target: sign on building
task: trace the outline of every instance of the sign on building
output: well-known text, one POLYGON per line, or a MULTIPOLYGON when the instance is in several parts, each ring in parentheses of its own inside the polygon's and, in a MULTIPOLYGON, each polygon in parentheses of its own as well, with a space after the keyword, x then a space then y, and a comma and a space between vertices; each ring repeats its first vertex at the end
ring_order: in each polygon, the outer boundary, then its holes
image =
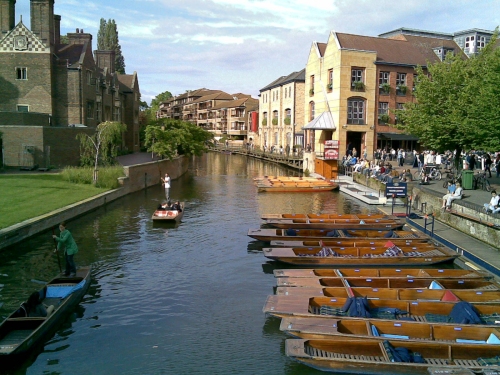
POLYGON ((337 140, 325 140, 324 147, 324 159, 327 160, 338 160, 339 158, 339 141, 337 140))

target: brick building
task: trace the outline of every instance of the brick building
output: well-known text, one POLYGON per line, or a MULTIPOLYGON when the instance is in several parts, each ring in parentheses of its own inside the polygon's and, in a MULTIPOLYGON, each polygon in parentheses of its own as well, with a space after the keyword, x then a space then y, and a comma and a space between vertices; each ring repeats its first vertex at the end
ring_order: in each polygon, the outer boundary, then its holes
POLYGON ((94 57, 92 49, 92 35, 78 29, 73 33, 67 33, 66 43, 61 43, 60 26, 61 16, 54 14, 54 0, 30 0, 31 30, 26 27, 22 20, 15 24, 15 0, 0 0, 0 97, 0 130, 3 134, 3 159, 7 166, 51 165, 58 166, 79 164, 79 145, 74 137, 84 129, 90 135, 97 125, 104 121, 116 121, 124 123, 127 127, 122 140, 122 149, 132 151, 139 151, 139 111, 140 93, 137 74, 122 75, 114 71, 114 51, 95 51, 94 57))

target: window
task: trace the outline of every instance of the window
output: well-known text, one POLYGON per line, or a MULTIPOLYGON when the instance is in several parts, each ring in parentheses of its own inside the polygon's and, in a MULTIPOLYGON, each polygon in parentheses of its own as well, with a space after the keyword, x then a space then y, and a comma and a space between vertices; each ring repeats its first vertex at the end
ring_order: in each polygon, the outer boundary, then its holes
POLYGON ((315 79, 314 75, 311 75, 310 78, 310 88, 309 92, 310 96, 313 96, 314 94, 314 87, 315 79))
POLYGON ((86 71, 87 83, 88 85, 92 85, 92 72, 88 70, 86 71))
POLYGON ((25 67, 17 67, 16 70, 16 78, 19 80, 27 80, 27 68, 25 67))
POLYGON ((381 71, 380 73, 379 71, 379 85, 385 84, 389 84, 390 82, 389 83, 390 72, 381 71))
MULTIPOLYGON (((404 103, 396 103, 396 109, 397 111, 401 111, 405 109, 404 107, 404 103)), ((402 124, 404 123, 400 120, 398 120, 398 116, 396 113, 395 120, 395 124, 402 124)))
POLYGON ((276 109, 274 112, 273 110, 273 114, 272 123, 274 125, 278 125, 278 112, 276 109))
POLYGON ((350 124, 363 124, 365 123, 364 118, 364 106, 365 108, 364 100, 360 98, 355 98, 357 99, 350 99, 348 100, 348 104, 347 123, 350 124))
POLYGON ((388 123, 390 119, 389 116, 388 107, 388 103, 386 102, 379 102, 378 107, 378 114, 379 124, 386 124, 388 123))
POLYGON ((289 90, 289 96, 291 99, 291 94, 292 88, 290 85, 289 90))
POLYGON ((286 125, 290 125, 291 123, 291 109, 285 109, 284 116, 284 124, 286 125))
POLYGON ((87 118, 89 119, 93 119, 94 117, 94 102, 90 101, 88 101, 87 104, 87 118))
POLYGON ((17 112, 29 112, 29 106, 27 105, 17 105, 17 112))
POLYGON ((331 91, 333 86, 333 69, 329 69, 328 72, 328 80, 327 89, 331 91))
POLYGON ((398 86, 402 86, 402 85, 406 86, 406 73, 397 73, 396 84, 398 86))
POLYGON ((354 87, 355 83, 356 82, 363 82, 363 69, 357 68, 352 68, 351 73, 351 83, 354 87))
POLYGON ((310 111, 309 121, 312 121, 315 117, 315 104, 312 100, 309 104, 309 113, 310 111))
POLYGON ((97 103, 95 110, 96 110, 95 112, 96 118, 96 120, 99 124, 101 121, 101 103, 97 103))
POLYGON ((278 132, 275 132, 274 135, 274 145, 277 146, 278 146, 279 139, 278 134, 278 132))
POLYGON ((285 87, 284 93, 284 97, 287 98, 287 96, 288 92, 286 91, 288 91, 285 87))

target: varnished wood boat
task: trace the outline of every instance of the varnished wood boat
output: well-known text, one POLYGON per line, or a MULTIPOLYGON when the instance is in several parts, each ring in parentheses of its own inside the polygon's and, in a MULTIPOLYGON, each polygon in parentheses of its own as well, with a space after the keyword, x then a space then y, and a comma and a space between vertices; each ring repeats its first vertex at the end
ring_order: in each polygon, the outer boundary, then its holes
POLYGON ((256 182, 263 181, 325 181, 323 180, 325 179, 316 177, 296 176, 259 176, 261 177, 256 177, 252 180, 256 182))
POLYGON ((389 248, 380 247, 376 248, 324 248, 319 251, 314 249, 304 248, 263 248, 263 254, 269 259, 293 265, 310 266, 342 267, 343 266, 361 267, 372 266, 386 266, 390 267, 399 266, 420 266, 450 262, 459 257, 459 254, 443 246, 438 248, 418 250, 405 250, 393 247, 389 248))
POLYGON ((265 220, 288 219, 352 219, 376 219, 391 218, 395 218, 395 216, 383 214, 314 214, 310 213, 304 214, 271 214, 267 213, 262 215, 260 219, 265 220))
POLYGON ((401 239, 409 240, 416 239, 428 238, 411 231, 385 230, 339 230, 317 229, 294 229, 290 230, 269 228, 261 228, 259 229, 249 229, 248 236, 258 240, 266 242, 275 241, 336 241, 340 242, 345 239, 350 241, 359 240, 367 241, 382 240, 390 241, 401 239))
POLYGON ((184 202, 180 202, 181 207, 181 211, 177 210, 155 210, 154 214, 152 215, 152 219, 153 221, 162 222, 172 222, 179 221, 182 219, 184 212, 184 202))
POLYGON ((401 229, 405 224, 405 219, 395 218, 387 218, 373 219, 369 218, 365 219, 286 219, 266 219, 265 224, 276 228, 289 229, 326 229, 331 230, 335 229, 368 230, 390 230, 401 229))
POLYGON ((433 373, 464 375, 464 370, 475 373, 487 371, 500 371, 498 363, 498 345, 481 345, 434 342, 397 341, 393 340, 382 341, 367 338, 360 340, 346 340, 342 337, 333 337, 321 340, 287 339, 285 343, 285 351, 286 355, 306 365, 322 371, 369 375, 426 375, 433 373), (422 358, 423 363, 407 362, 394 362, 393 348, 405 348, 412 354, 418 353, 419 358, 422 358))
POLYGON ((498 327, 486 326, 458 325, 441 325, 437 323, 402 321, 389 321, 370 319, 363 320, 345 319, 326 319, 310 317, 288 317, 281 319, 280 330, 298 338, 307 339, 327 339, 337 335, 347 340, 354 339, 372 339, 385 340, 390 338, 391 340, 456 342, 463 344, 473 344, 480 345, 495 342, 497 346, 500 341, 500 331, 498 327))
POLYGON ((290 287, 277 287, 275 295, 308 296, 306 297, 321 296, 338 298, 359 297, 365 297, 369 299, 417 301, 436 301, 457 302, 464 301, 472 303, 500 304, 500 289, 493 290, 489 289, 484 290, 478 289, 441 289, 411 288, 382 288, 360 287, 326 287, 322 288, 312 287, 290 287))
POLYGON ((475 278, 470 279, 464 278, 441 279, 427 278, 405 278, 395 277, 397 278, 383 277, 364 278, 350 277, 343 278, 333 277, 304 278, 282 277, 276 278, 278 287, 319 288, 344 287, 352 288, 370 288, 374 289, 373 296, 378 292, 377 289, 387 288, 406 289, 458 289, 462 290, 466 289, 483 290, 500 290, 500 285, 492 280, 479 279, 475 278))
MULTIPOLYGON (((367 302, 370 319, 398 321, 406 319, 421 322, 438 323, 442 325, 457 324, 464 324, 460 322, 455 322, 449 315, 457 304, 453 302, 385 300, 368 299, 367 302)), ((347 298, 294 296, 279 295, 269 295, 263 309, 264 313, 279 317, 313 317, 327 319, 344 319, 365 320, 369 318, 350 316, 342 309, 348 300, 347 298)), ((498 306, 493 304, 472 304, 480 319, 480 323, 473 326, 500 326, 500 316, 498 306)))
POLYGON ((264 183, 262 181, 256 184, 258 192, 319 192, 330 191, 339 189, 339 185, 331 182, 315 182, 309 181, 299 182, 291 181, 287 182, 283 181, 272 183, 264 183))
MULTIPOLYGON (((269 242, 272 247, 369 247, 390 246, 385 244, 401 246, 419 246, 423 244, 431 244, 434 246, 442 246, 438 243, 433 241, 429 238, 423 236, 419 237, 419 233, 415 233, 415 237, 405 238, 392 238, 388 239, 384 238, 373 238, 363 239, 362 237, 346 238, 337 238, 325 240, 290 241, 287 240, 283 241, 277 240, 269 242)), ((402 232, 405 233, 412 233, 407 231, 394 231, 393 233, 397 235, 402 232)))
POLYGON ((286 278, 286 277, 303 278, 334 277, 347 277, 352 278, 356 277, 363 278, 381 277, 400 278, 431 278, 435 279, 464 278, 492 279, 494 275, 482 270, 458 269, 438 269, 434 268, 422 269, 398 268, 382 268, 378 269, 372 268, 346 268, 342 269, 277 269, 273 271, 275 277, 286 278))
POLYGON ((53 305, 54 309, 47 317, 26 317, 25 311, 26 309, 24 303, 21 308, 10 315, 0 324, 0 361, 4 362, 8 362, 26 354, 33 348, 40 345, 55 332, 58 326, 62 324, 65 318, 74 308, 78 304, 85 294, 90 284, 90 267, 85 267, 77 270, 75 277, 57 277, 50 281, 40 292, 40 298, 43 304, 48 306, 53 305))

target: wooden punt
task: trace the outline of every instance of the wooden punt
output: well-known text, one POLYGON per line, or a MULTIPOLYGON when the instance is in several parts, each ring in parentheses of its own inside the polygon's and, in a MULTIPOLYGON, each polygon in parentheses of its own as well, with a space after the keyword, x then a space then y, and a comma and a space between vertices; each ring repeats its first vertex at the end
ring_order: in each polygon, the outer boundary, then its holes
POLYGON ((258 229, 249 229, 247 235, 257 240, 266 242, 275 241, 322 241, 326 244, 327 242, 341 242, 345 240, 349 241, 360 240, 372 242, 376 240, 386 241, 390 240, 396 244, 395 240, 401 240, 426 239, 430 242, 430 238, 412 231, 386 230, 339 230, 317 229, 294 229, 290 231, 284 229, 268 228, 260 228, 258 229), (295 235, 289 234, 294 233, 295 235))
POLYGON ((372 230, 390 230, 401 229, 406 223, 404 219, 398 219, 383 218, 379 219, 269 219, 264 223, 275 228, 290 229, 327 229, 330 231, 334 229, 350 229, 363 230, 367 229, 372 230))
POLYGON ((346 268, 344 269, 277 269, 273 271, 275 277, 286 278, 286 277, 303 278, 332 277, 354 277, 365 278, 376 277, 407 278, 411 277, 416 278, 431 278, 435 279, 448 278, 465 278, 492 279, 494 275, 482 270, 456 269, 436 269, 438 268, 426 269, 394 268, 382 268, 378 269, 370 268, 346 268))
POLYGON ((415 250, 401 250, 397 251, 397 255, 389 249, 381 247, 375 248, 327 248, 333 256, 314 256, 319 252, 305 248, 281 248, 263 248, 263 254, 269 259, 293 265, 321 267, 319 266, 334 267, 350 266, 355 267, 378 266, 386 266, 390 267, 399 266, 420 266, 450 262, 459 257, 459 254, 445 247, 435 248, 431 250, 425 249, 421 251, 415 250))
POLYGON ((320 296, 340 298, 357 297, 365 297, 369 299, 399 300, 410 301, 436 301, 457 302, 464 301, 472 303, 500 304, 500 289, 495 290, 489 289, 484 290, 478 289, 473 290, 469 289, 440 289, 442 290, 420 288, 412 289, 400 288, 396 288, 344 287, 327 287, 323 288, 307 287, 277 287, 275 295, 308 296, 306 297, 320 296))
POLYGON ((325 179, 316 177, 296 176, 259 176, 252 179, 257 182, 260 181, 313 181, 325 181, 323 180, 325 179))
POLYGON ((175 210, 155 210, 154 214, 152 215, 152 219, 153 221, 164 222, 172 222, 179 221, 182 219, 184 212, 184 202, 180 202, 181 207, 181 211, 175 210))
POLYGON ((500 331, 498 327, 463 325, 441 325, 437 323, 402 321, 389 321, 370 319, 363 320, 343 319, 326 319, 310 317, 287 317, 282 319, 280 326, 280 330, 298 338, 307 339, 326 339, 334 336, 338 336, 348 339, 370 339, 387 340, 390 336, 390 340, 427 341, 455 342, 462 344, 471 344, 480 345, 495 341, 497 337, 500 341, 500 331))
POLYGON ((258 192, 317 192, 330 191, 339 189, 339 185, 332 183, 303 182, 278 182, 276 183, 268 184, 260 183, 256 184, 258 192))
POLYGON ((266 213, 261 216, 262 220, 290 219, 373 219, 392 218, 396 218, 397 216, 382 214, 314 214, 310 213, 294 214, 272 214, 266 213))
POLYGON ((470 279, 462 278, 447 279, 421 278, 402 278, 398 277, 394 278, 386 277, 360 278, 355 277, 353 278, 347 277, 343 278, 333 277, 306 278, 278 277, 276 285, 280 287, 315 288, 345 287, 354 288, 371 288, 376 289, 380 288, 415 289, 458 289, 462 290, 466 289, 483 290, 500 290, 500 285, 492 280, 479 279, 475 278, 470 279))
POLYGON ((55 332, 58 326, 64 322, 65 318, 74 308, 84 296, 90 284, 90 267, 85 267, 77 270, 75 277, 57 277, 50 281, 40 292, 40 296, 44 304, 48 306, 53 305, 55 310, 46 317, 26 317, 22 316, 16 311, 9 315, 0 325, 0 361, 7 362, 27 354, 33 348, 40 345, 55 332))
MULTIPOLYGON (((325 319, 344 319, 365 320, 368 318, 346 316, 347 313, 341 311, 348 298, 295 296, 285 295, 269 295, 263 309, 264 313, 278 317, 313 317, 325 319)), ((399 321, 404 318, 419 322, 427 322, 438 323, 442 325, 459 324, 453 322, 449 316, 456 303, 454 302, 415 301, 367 299, 368 309, 371 315, 369 319, 399 321)), ((499 306, 492 304, 472 304, 481 319, 481 324, 476 325, 466 324, 473 326, 493 326, 498 327, 500 322, 499 306)))
POLYGON ((322 371, 343 373, 371 375, 407 375, 450 374, 461 375, 469 373, 495 373, 500 370, 498 363, 498 345, 481 345, 432 342, 399 341, 395 340, 380 341, 375 339, 347 340, 343 337, 332 337, 328 339, 317 340, 289 339, 285 341, 285 354, 298 362, 322 371), (392 362, 389 347, 397 348, 404 347, 412 353, 420 353, 424 363, 404 362, 392 362))

